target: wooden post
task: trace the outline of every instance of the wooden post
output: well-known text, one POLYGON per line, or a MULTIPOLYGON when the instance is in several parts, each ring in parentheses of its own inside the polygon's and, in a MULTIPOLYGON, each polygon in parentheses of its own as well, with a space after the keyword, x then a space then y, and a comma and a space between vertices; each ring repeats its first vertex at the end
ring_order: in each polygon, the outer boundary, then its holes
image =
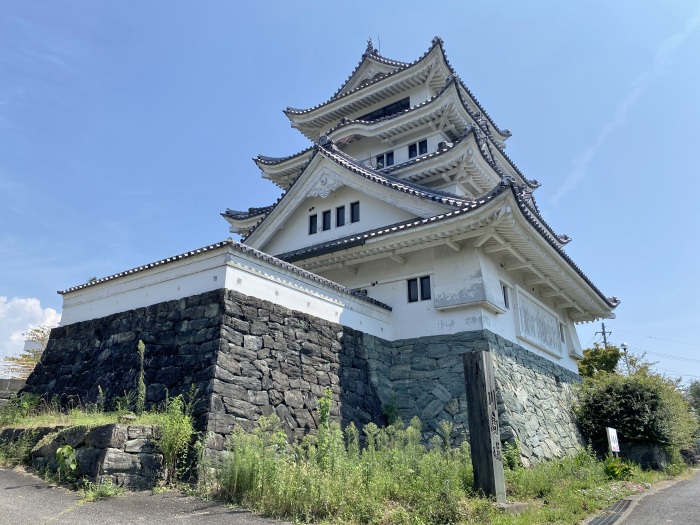
POLYGON ((496 395, 496 390, 491 353, 486 351, 465 352, 464 357, 465 383, 468 412, 468 419, 475 488, 482 491, 488 496, 494 497, 497 502, 505 503, 506 499, 496 395))

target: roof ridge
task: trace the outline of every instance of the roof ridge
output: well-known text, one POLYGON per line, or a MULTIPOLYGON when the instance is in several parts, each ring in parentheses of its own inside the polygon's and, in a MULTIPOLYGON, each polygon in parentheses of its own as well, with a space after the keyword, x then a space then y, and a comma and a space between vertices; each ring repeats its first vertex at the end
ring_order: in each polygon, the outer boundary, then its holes
POLYGON ((282 157, 264 156, 266 155, 259 154, 255 157, 251 158, 256 164, 260 162, 264 164, 277 164, 293 158, 301 156, 312 151, 314 147, 313 144, 296 153, 282 157))
MULTIPOLYGON (((346 92, 334 94, 330 99, 306 109, 296 108, 289 106, 283 111, 286 115, 293 114, 303 114, 308 113, 329 104, 334 101, 345 97, 360 90, 375 84, 376 83, 406 70, 422 61, 436 46, 442 42, 442 39, 436 40, 437 37, 433 39, 433 43, 430 48, 426 52, 413 62, 405 63, 406 65, 398 69, 369 82, 366 84, 352 89, 346 92)), ((356 71, 357 67, 353 73, 356 71)))

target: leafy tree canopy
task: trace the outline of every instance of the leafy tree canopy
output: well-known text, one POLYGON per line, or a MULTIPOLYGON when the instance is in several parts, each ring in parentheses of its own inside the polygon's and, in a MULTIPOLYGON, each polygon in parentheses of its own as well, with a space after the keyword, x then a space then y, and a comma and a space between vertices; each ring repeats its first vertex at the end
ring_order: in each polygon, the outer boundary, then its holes
POLYGON ((574 412, 585 434, 595 443, 601 446, 606 442, 605 427, 615 427, 621 439, 625 442, 655 444, 681 449, 691 444, 697 429, 697 421, 677 381, 662 376, 649 371, 648 367, 642 366, 629 376, 617 374, 599 374, 585 379, 578 393, 578 402, 574 412))
POLYGON ((588 348, 583 350, 584 358, 578 362, 578 366, 579 374, 583 377, 593 377, 600 372, 615 373, 621 358, 621 353, 618 347, 613 345, 608 345, 607 348, 595 342, 593 348, 588 348))

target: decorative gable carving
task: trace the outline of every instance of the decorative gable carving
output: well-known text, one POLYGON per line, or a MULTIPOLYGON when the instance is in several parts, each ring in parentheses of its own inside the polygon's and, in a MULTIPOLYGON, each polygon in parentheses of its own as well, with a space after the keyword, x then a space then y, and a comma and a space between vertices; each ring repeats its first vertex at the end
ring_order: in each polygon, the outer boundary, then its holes
POLYGON ((343 186, 343 183, 339 180, 326 174, 323 174, 311 190, 307 194, 308 197, 318 196, 322 198, 326 198, 334 191, 343 186))

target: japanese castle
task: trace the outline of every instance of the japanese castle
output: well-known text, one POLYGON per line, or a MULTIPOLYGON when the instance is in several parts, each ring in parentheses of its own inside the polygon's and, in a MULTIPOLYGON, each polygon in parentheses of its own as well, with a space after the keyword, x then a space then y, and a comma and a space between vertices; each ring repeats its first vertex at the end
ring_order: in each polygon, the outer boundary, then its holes
POLYGON ((566 254, 563 248, 571 239, 554 231, 542 218, 533 193, 541 184, 526 177, 504 151, 511 132, 498 127, 447 61, 441 38, 435 38, 427 52, 411 64, 382 57, 371 41, 353 73, 328 100, 308 109, 286 108, 285 113, 292 125, 313 143, 309 148, 281 159, 260 155, 254 159, 263 176, 285 191, 273 206, 223 213, 233 233, 241 234, 244 244, 391 307, 388 326, 382 337, 394 339, 487 329, 573 371, 582 354, 575 323, 612 317, 619 300, 605 296, 566 254))
POLYGON ((382 57, 370 40, 357 67, 331 98, 309 109, 285 109, 292 126, 312 142, 308 148, 283 158, 260 156, 254 159, 264 178, 281 188, 282 196, 270 206, 222 213, 239 240, 230 239, 63 290, 62 326, 53 330, 44 356, 27 383, 26 390, 50 398, 93 400, 101 387, 109 399, 134 388, 138 369, 145 370, 146 402, 152 405, 195 387, 201 396, 198 428, 210 434, 206 449, 220 452, 236 426, 250 429, 262 415, 277 414, 289 437, 300 438, 317 428, 317 400, 329 390, 333 393, 332 415, 343 424, 383 424, 392 412, 406 421, 418 416, 427 430, 447 420, 463 438, 469 418, 466 386, 477 374, 467 366, 469 352, 492 355, 501 442, 519 443, 524 463, 574 453, 583 441, 569 407, 582 353, 575 324, 612 317, 619 300, 604 295, 563 250, 570 238, 553 230, 541 216, 534 195, 540 183, 525 176, 504 151, 511 132, 498 127, 449 64, 439 37, 422 57, 409 64, 382 57), (138 363, 137 341, 145 342, 145 359, 138 363))

